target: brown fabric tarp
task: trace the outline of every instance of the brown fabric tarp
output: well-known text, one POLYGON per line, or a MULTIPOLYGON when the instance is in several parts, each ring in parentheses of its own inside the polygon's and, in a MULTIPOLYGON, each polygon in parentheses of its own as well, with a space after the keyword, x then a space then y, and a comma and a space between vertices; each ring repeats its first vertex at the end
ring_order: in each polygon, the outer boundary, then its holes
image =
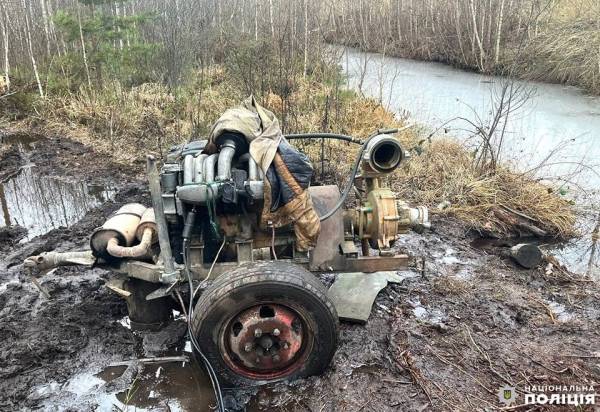
POLYGON ((241 133, 248 141, 250 155, 262 170, 264 177, 264 203, 260 223, 263 228, 267 228, 270 224, 277 228, 293 223, 297 242, 296 246, 299 251, 305 251, 315 246, 320 230, 320 222, 307 190, 308 181, 313 170, 305 156, 289 145, 283 136, 277 119, 274 114, 261 106, 251 96, 242 102, 240 106, 229 109, 215 122, 209 138, 209 146, 215 149, 215 142, 223 132, 241 133), (273 185, 280 185, 277 190, 273 190, 273 185), (273 193, 277 193, 278 199, 273 199, 273 193))

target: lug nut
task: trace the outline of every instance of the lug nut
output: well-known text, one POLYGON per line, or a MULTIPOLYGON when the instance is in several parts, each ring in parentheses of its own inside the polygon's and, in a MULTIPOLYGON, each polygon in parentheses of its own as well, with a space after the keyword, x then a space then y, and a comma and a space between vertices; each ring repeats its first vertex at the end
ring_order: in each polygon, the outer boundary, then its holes
POLYGON ((280 333, 279 329, 275 328, 272 333, 274 337, 275 336, 279 336, 280 334, 280 333))
POLYGON ((246 352, 250 352, 251 351, 253 346, 252 343, 248 342, 247 342, 244 347, 244 349, 246 352))
POLYGON ((261 337, 262 336, 262 332, 261 329, 257 328, 254 332, 254 336, 257 338, 261 337))
POLYGON ((279 362, 280 360, 280 356, 276 354, 272 357, 272 358, 274 362, 279 362))
POLYGON ((286 342, 283 343, 283 348, 287 350, 289 348, 289 344, 286 342))

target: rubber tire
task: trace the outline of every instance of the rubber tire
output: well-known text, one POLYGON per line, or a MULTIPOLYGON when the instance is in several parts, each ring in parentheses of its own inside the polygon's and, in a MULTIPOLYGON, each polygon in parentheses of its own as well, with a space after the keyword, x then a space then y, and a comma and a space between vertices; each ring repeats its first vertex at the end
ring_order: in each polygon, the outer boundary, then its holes
POLYGON ((327 296, 327 289, 316 277, 301 266, 285 262, 270 261, 243 264, 235 269, 219 276, 212 285, 203 292, 195 306, 192 322, 192 329, 202 351, 209 360, 217 375, 225 382, 238 386, 254 386, 282 380, 292 380, 323 373, 330 363, 337 347, 339 331, 339 322, 335 308, 327 296), (306 361, 302 366, 286 376, 267 380, 259 380, 239 375, 227 366, 220 352, 218 340, 221 329, 236 315, 245 309, 267 301, 283 304, 294 304, 304 308, 314 329, 314 343, 306 361))

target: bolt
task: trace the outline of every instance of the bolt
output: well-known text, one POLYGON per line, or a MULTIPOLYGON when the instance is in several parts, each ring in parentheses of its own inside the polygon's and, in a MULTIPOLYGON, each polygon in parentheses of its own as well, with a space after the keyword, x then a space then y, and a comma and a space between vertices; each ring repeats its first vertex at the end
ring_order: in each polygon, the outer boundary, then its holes
POLYGON ((247 342, 244 347, 244 349, 246 352, 250 352, 251 351, 253 346, 252 343, 248 342, 247 342))
POLYGON ((258 338, 262 336, 262 332, 260 328, 257 328, 256 330, 255 328, 254 335, 257 339, 258 338))
POLYGON ((275 336, 279 336, 280 334, 280 333, 279 329, 275 328, 272 333, 274 337, 275 336))
POLYGON ((272 356, 272 358, 274 362, 279 362, 280 360, 280 356, 276 354, 272 356))
POLYGON ((289 348, 289 344, 286 342, 283 343, 283 348, 287 350, 289 348))

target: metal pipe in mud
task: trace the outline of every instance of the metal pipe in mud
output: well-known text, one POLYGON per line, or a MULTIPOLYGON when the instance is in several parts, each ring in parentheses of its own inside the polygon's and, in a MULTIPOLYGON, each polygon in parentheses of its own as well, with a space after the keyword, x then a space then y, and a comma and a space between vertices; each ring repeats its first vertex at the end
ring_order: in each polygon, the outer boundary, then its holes
POLYGON ((159 242, 164 268, 164 272, 161 276, 161 282, 170 283, 174 281, 177 275, 175 268, 169 237, 168 229, 163 206, 162 195, 160 184, 160 178, 155 157, 148 154, 147 159, 147 171, 150 191, 154 210, 159 242))
POLYGON ((51 269, 60 266, 78 265, 91 266, 97 261, 91 250, 87 251, 73 252, 45 252, 39 255, 26 258, 23 263, 25 267, 41 270, 51 269))

